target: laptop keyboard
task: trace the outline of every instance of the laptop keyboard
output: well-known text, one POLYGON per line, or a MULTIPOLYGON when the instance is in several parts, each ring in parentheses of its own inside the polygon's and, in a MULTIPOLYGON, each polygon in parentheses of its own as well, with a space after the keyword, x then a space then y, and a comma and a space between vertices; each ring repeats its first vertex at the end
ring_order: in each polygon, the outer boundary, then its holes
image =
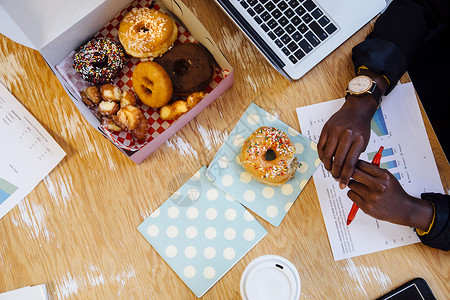
POLYGON ((281 50, 284 55, 294 64, 299 61, 336 31, 337 27, 316 3, 311 0, 238 0, 240 4, 259 25, 281 50))

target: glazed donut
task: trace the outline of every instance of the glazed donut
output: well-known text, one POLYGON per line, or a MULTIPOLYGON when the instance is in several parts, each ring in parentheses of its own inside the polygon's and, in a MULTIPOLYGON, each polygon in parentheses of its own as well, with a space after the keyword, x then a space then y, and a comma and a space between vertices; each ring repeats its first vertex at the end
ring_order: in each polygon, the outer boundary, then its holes
POLYGON ((98 85, 109 82, 112 82, 116 77, 125 64, 126 59, 123 48, 120 44, 109 38, 105 37, 99 37, 92 40, 80 47, 74 58, 74 68, 81 76, 86 81, 98 85))
POLYGON ((186 96, 192 93, 204 90, 208 85, 212 79, 214 72, 214 62, 212 56, 206 48, 200 44, 190 43, 178 43, 169 51, 162 56, 154 59, 154 61, 162 65, 171 78, 173 86, 173 93, 176 95, 186 96))
POLYGON ((119 126, 126 130, 132 130, 136 129, 141 121, 146 121, 140 109, 134 106, 128 105, 118 110, 117 114, 113 119, 119 126))
POLYGON ((189 108, 190 109, 191 109, 197 105, 206 95, 206 93, 202 91, 203 92, 195 92, 189 95, 186 100, 187 104, 189 108))
POLYGON ((142 102, 148 106, 154 108, 158 108, 163 106, 168 103, 171 98, 173 91, 172 83, 169 76, 163 68, 155 62, 149 61, 145 61, 138 64, 133 71, 132 80, 132 84, 135 92, 142 102))
POLYGON ((123 130, 120 126, 115 123, 111 118, 107 117, 102 117, 101 122, 101 124, 107 128, 109 130, 115 132, 119 132, 123 130))
POLYGON ((113 101, 108 101, 104 100, 106 101, 101 101, 98 105, 98 112, 103 116, 110 116, 114 115, 119 111, 120 107, 118 103, 113 101))
POLYGON ((242 165, 247 172, 256 180, 264 184, 275 186, 279 186, 283 184, 293 177, 296 170, 299 164, 294 156, 296 150, 293 143, 284 132, 274 127, 260 127, 246 139, 242 147, 240 157, 242 165))
POLYGON ((178 100, 171 104, 170 105, 168 104, 160 108, 160 115, 161 119, 166 120, 175 120, 185 113, 190 109, 188 106, 187 102, 182 100, 178 100))
POLYGON ((119 39, 125 50, 129 54, 135 57, 141 58, 152 57, 157 57, 168 51, 177 38, 177 34, 178 30, 174 20, 166 14, 157 10, 148 8, 133 8, 123 19, 120 23, 119 28, 119 39))
MULTIPOLYGON (((133 137, 137 138, 139 140, 145 140, 147 137, 149 126, 148 122, 140 122, 137 128, 135 129, 130 131, 133 137)), ((144 119, 145 121, 145 118, 144 119)))
POLYGON ((123 91, 121 100, 120 101, 120 108, 122 108, 128 105, 136 106, 136 100, 135 95, 128 91, 123 91))
POLYGON ((190 110, 194 107, 205 97, 206 93, 204 92, 196 92, 188 96, 186 100, 178 100, 171 104, 167 104, 160 108, 160 115, 161 119, 166 120, 175 120, 190 110))
POLYGON ((112 120, 119 126, 123 129, 129 131, 133 137, 137 138, 138 140, 142 140, 146 139, 147 134, 149 126, 148 121, 140 110, 140 109, 136 107, 131 105, 127 105, 119 110, 116 115, 112 116, 112 120))
POLYGON ((99 104, 102 100, 101 94, 97 86, 91 86, 82 90, 80 93, 82 100, 83 103, 89 107, 94 107, 94 106, 99 104))
POLYGON ((121 102, 120 101, 122 97, 122 91, 116 86, 112 84, 108 83, 109 84, 104 84, 99 87, 99 89, 101 96, 103 99, 104 100, 117 102, 121 102))

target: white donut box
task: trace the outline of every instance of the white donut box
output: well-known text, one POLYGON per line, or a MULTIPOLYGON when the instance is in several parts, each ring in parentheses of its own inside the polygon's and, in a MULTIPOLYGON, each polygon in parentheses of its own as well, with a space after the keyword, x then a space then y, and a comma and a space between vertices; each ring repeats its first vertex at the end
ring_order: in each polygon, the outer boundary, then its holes
POLYGON ((114 145, 134 162, 139 164, 154 151, 228 89, 232 86, 234 79, 234 70, 215 43, 212 37, 191 11, 179 0, 159 0, 169 11, 181 21, 196 41, 205 46, 214 57, 220 68, 229 71, 228 75, 197 105, 173 123, 161 133, 137 151, 127 151, 116 145, 100 126, 100 122, 90 110, 84 105, 78 92, 73 89, 71 84, 60 74, 56 68, 71 52, 77 49, 111 20, 131 4, 132 0, 69 0, 65 1, 51 0, 40 1, 30 0, 8 0, 0 2, 0 32, 4 35, 16 42, 39 51, 61 83, 69 96, 87 121, 97 130, 110 140, 114 145))

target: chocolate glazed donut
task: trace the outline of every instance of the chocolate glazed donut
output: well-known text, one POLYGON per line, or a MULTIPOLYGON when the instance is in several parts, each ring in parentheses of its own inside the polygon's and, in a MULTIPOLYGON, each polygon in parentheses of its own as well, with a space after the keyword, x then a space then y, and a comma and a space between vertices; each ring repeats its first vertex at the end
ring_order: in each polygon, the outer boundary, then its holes
POLYGON ((173 93, 176 95, 186 96, 194 92, 203 91, 208 85, 213 77, 214 69, 214 62, 212 56, 206 48, 200 44, 190 43, 178 43, 170 50, 160 57, 154 59, 154 61, 163 67, 171 78, 173 86, 173 93))

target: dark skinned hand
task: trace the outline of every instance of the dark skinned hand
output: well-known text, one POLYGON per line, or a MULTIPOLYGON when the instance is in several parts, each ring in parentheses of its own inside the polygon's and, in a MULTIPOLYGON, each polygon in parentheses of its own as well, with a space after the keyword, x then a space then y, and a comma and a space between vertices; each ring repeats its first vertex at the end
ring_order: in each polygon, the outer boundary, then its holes
POLYGON ((373 164, 359 160, 357 163, 356 168, 348 185, 349 189, 347 196, 367 214, 379 220, 383 220, 402 225, 414 227, 424 231, 427 231, 432 219, 434 213, 432 205, 428 201, 418 198, 413 197, 406 193, 398 181, 389 171, 380 168, 373 164))
MULTIPOLYGON (((362 152, 366 149, 370 136, 370 128, 371 120, 377 108, 377 102, 375 98, 369 94, 357 96, 349 95, 341 109, 337 112, 327 121, 322 130, 318 143, 318 154, 325 167, 339 183, 341 189, 346 187, 355 169, 355 166, 362 152)), ((377 84, 383 95, 388 87, 388 81, 381 75, 366 69, 361 69, 359 74, 371 77, 377 84)))
POLYGON ((343 188, 347 185, 354 171, 357 162, 361 153, 366 149, 370 136, 370 126, 372 117, 376 110, 377 106, 371 95, 355 97, 350 95, 345 102, 341 109, 334 114, 326 123, 323 128, 318 143, 318 154, 326 169, 331 173, 334 178, 340 182, 340 187, 343 188))

